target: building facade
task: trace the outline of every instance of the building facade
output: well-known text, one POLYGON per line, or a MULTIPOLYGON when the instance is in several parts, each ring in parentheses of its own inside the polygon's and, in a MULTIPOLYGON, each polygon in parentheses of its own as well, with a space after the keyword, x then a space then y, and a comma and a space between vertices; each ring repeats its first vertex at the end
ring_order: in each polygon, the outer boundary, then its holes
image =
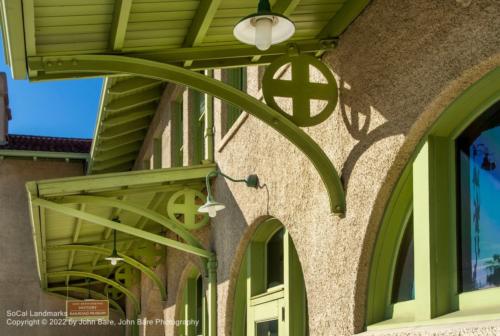
MULTIPOLYGON (((276 103, 285 113, 295 113, 295 97, 308 97, 309 119, 322 114, 331 99, 336 107, 320 122, 304 123, 303 131, 317 144, 333 165, 331 177, 338 173, 345 196, 345 211, 336 211, 321 169, 309 154, 294 145, 298 140, 275 131, 281 119, 267 121, 244 109, 197 90, 159 79, 138 79, 131 75, 110 77, 105 81, 88 174, 81 179, 38 184, 45 188, 34 197, 30 191, 31 203, 84 218, 82 214, 44 202, 56 196, 67 197, 104 196, 138 204, 145 201, 123 193, 136 187, 151 193, 146 206, 189 230, 158 231, 165 240, 155 239, 156 262, 145 263, 155 276, 144 272, 127 287, 132 292, 125 301, 127 317, 137 315, 140 321, 164 320, 176 323, 145 323, 126 332, 144 335, 430 335, 500 335, 500 215, 498 211, 500 140, 500 4, 496 1, 403 1, 373 0, 339 35, 334 49, 324 52, 320 58, 334 76, 336 86, 326 98, 308 84, 329 82, 329 75, 313 69, 301 83, 293 77, 293 49, 287 65, 262 83, 268 68, 264 64, 245 67, 214 65, 200 70, 202 75, 227 84, 264 102, 263 86, 270 80, 292 83, 290 98, 283 88, 276 103), (203 205, 207 193, 226 206, 212 218, 175 207, 188 204, 188 189, 198 193, 191 206, 203 205), (212 255, 177 244, 192 241, 212 255), (161 189, 173 187, 166 200, 155 199, 161 189), (258 184, 233 182, 257 174, 258 184), (228 175, 209 175, 204 186, 205 168, 228 175), (189 171, 182 179, 174 174, 189 171)), ((94 220, 107 228, 124 229, 106 221, 94 220)), ((104 217, 111 219, 119 215, 111 209, 104 217)), ((129 218, 119 212, 120 221, 127 224, 129 218)))

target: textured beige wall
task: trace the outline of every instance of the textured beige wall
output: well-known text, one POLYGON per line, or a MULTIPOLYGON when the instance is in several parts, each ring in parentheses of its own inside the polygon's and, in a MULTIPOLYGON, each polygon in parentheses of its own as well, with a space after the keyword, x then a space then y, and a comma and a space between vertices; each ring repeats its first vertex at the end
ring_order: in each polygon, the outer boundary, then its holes
MULTIPOLYGON (((447 105, 469 86, 495 67, 500 66, 500 2, 492 0, 475 0, 467 7, 454 0, 374 0, 341 37, 338 48, 325 56, 324 61, 330 65, 338 81, 340 94, 339 103, 331 117, 321 124, 305 129, 322 147, 341 174, 346 190, 348 212, 343 219, 331 215, 327 195, 319 176, 312 165, 301 152, 271 128, 251 116, 245 119, 229 141, 221 137, 221 116, 216 112, 216 161, 224 172, 237 178, 256 172, 270 191, 254 190, 218 178, 215 186, 216 198, 228 207, 213 220, 210 244, 219 257, 218 280, 218 335, 230 335, 235 280, 246 245, 257 224, 266 216, 275 216, 288 228, 295 243, 303 268, 307 292, 311 336, 350 335, 364 331, 365 305, 370 257, 383 212, 391 191, 418 142, 447 105)), ((486 323, 470 323, 374 332, 368 334, 385 335, 499 335, 500 320, 486 323)), ((169 251, 166 264, 169 299, 165 311, 169 318, 175 316, 175 304, 178 300, 184 271, 190 259, 180 252, 169 251)), ((220 111, 220 104, 216 101, 215 108, 220 111)))
POLYGON ((46 335, 54 336, 61 335, 120 335, 120 328, 98 327, 67 327, 61 326, 45 327, 41 326, 29 327, 7 327, 7 310, 48 311, 65 311, 65 300, 50 296, 40 290, 33 243, 25 183, 29 181, 71 176, 83 175, 83 165, 79 163, 67 163, 63 161, 56 161, 5 159, 0 161, 0 255, 2 259, 2 265, 0 269, 0 335, 10 336, 33 335, 41 336, 46 335))

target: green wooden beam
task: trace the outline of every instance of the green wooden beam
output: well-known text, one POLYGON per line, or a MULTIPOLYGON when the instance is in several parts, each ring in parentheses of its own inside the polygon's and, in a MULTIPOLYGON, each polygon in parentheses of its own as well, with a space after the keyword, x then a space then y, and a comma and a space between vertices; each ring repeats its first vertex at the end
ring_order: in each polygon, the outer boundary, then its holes
POLYGON ((110 44, 110 49, 114 51, 121 51, 124 45, 128 22, 132 5, 132 0, 117 0, 115 3, 115 7, 111 29, 110 44))
POLYGON ((69 71, 104 71, 108 72, 125 73, 154 78, 188 86, 201 92, 205 92, 228 102, 254 116, 281 134, 301 150, 307 156, 318 172, 324 184, 330 199, 330 205, 332 213, 344 214, 346 209, 344 190, 337 171, 328 157, 317 143, 306 133, 286 117, 255 98, 229 85, 198 73, 174 66, 146 60, 119 56, 106 56, 83 55, 75 56, 60 57, 54 66, 48 67, 48 63, 55 63, 54 58, 30 58, 30 68, 48 71, 64 72, 69 71))
POLYGON ((111 151, 108 151, 101 154, 99 154, 93 159, 94 163, 107 161, 133 152, 138 152, 141 147, 141 142, 137 142, 132 144, 123 146, 111 151))
POLYGON ((70 216, 82 219, 92 223, 106 227, 110 229, 129 234, 133 236, 139 237, 149 241, 157 243, 161 245, 170 247, 189 253, 202 257, 207 258, 213 255, 213 253, 202 248, 196 247, 174 240, 133 227, 112 221, 102 217, 81 211, 56 203, 43 199, 37 198, 32 200, 32 203, 41 207, 48 209, 70 216))
POLYGON ((125 155, 124 155, 105 161, 99 162, 95 162, 92 169, 95 171, 101 171, 127 163, 134 162, 136 158, 137 154, 138 153, 130 153, 125 155))
POLYGON ((127 211, 148 219, 159 224, 178 235, 180 237, 187 243, 198 248, 202 248, 202 244, 200 242, 191 232, 167 217, 155 211, 113 198, 83 195, 81 196, 66 196, 61 199, 57 200, 58 203, 63 204, 97 204, 127 211))
MULTIPOLYGON (((222 64, 224 60, 231 60, 235 61, 233 67, 251 65, 251 59, 255 56, 281 56, 289 53, 289 43, 282 43, 280 44, 271 46, 267 51, 261 51, 254 47, 242 44, 222 46, 212 46, 192 47, 178 48, 161 51, 125 54, 122 56, 128 56, 165 63, 183 64, 185 60, 192 60, 193 62, 210 60, 213 61, 218 61, 222 64)), ((331 43, 333 39, 313 39, 311 40, 297 40, 292 43, 303 53, 315 53, 322 50, 328 50, 334 48, 334 44, 331 43)))
MULTIPOLYGON (((124 262, 139 270, 152 280, 158 288, 160 292, 163 301, 166 301, 167 297, 167 293, 165 287, 160 279, 155 272, 150 269, 145 265, 134 259, 130 257, 125 254, 118 252, 118 255, 124 259, 124 262)), ((66 245, 49 248, 48 251, 81 251, 94 253, 104 255, 111 255, 112 251, 111 249, 93 246, 79 245, 76 244, 72 245, 66 245)))
POLYGON ((105 106, 106 112, 118 112, 134 108, 139 107, 148 103, 154 102, 160 99, 162 92, 161 88, 157 87, 154 87, 149 90, 126 96, 122 98, 116 99, 111 102, 105 106))
MULTIPOLYGON (((216 166, 211 164, 196 166, 171 168, 153 170, 113 173, 94 176, 83 176, 41 181, 37 182, 34 187, 38 189, 39 196, 43 197, 62 196, 80 194, 83 192, 88 193, 105 190, 120 190, 126 188, 144 187, 147 185, 152 188, 154 184, 181 183, 197 180, 203 183, 207 174, 214 170, 216 166)), ((31 193, 31 197, 36 196, 36 193, 31 193)))
MULTIPOLYGON (((70 286, 66 287, 55 287, 47 288, 46 292, 54 293, 61 292, 63 297, 65 297, 65 293, 70 292, 75 292, 84 294, 88 294, 89 290, 85 288, 70 286)), ((90 290, 90 293, 93 298, 101 300, 108 300, 111 306, 125 319, 125 313, 119 304, 115 301, 109 298, 105 295, 94 290, 90 290)))
POLYGON ((142 130, 141 131, 137 131, 131 134, 128 134, 126 137, 109 140, 99 145, 99 152, 103 152, 113 150, 124 145, 127 145, 136 142, 142 142, 146 134, 146 132, 142 130))
POLYGON ((138 131, 146 129, 149 125, 151 120, 147 117, 137 120, 124 124, 108 128, 101 132, 99 136, 101 141, 114 139, 121 137, 125 135, 132 134, 138 131))
POLYGON ((23 19, 23 5, 21 0, 1 0, 2 28, 4 40, 4 47, 7 52, 6 62, 10 65, 12 77, 15 79, 26 79, 27 73, 27 68, 25 42, 23 19))
POLYGON ((60 272, 55 272, 47 274, 49 278, 56 278, 69 276, 72 277, 81 277, 93 279, 105 284, 107 284, 117 289, 125 294, 132 302, 135 309, 136 313, 140 313, 141 309, 140 308, 140 304, 138 300, 134 294, 129 290, 117 282, 111 280, 102 276, 92 273, 88 272, 74 271, 62 271, 60 272))
POLYGON ((371 0, 351 0, 345 2, 341 8, 329 21, 321 31, 318 35, 318 38, 338 37, 354 20, 363 10, 368 4, 371 0))
POLYGON ((108 93, 113 95, 130 94, 134 92, 155 87, 162 85, 162 82, 154 79, 139 77, 132 77, 132 78, 121 81, 112 86, 108 89, 108 93))
POLYGON ((186 35, 183 45, 185 47, 189 47, 196 46, 202 43, 205 36, 222 1, 223 0, 200 0, 196 13, 193 19, 190 27, 186 35))
POLYGON ((157 109, 149 107, 144 107, 138 109, 134 111, 127 111, 127 113, 123 115, 122 114, 114 115, 103 120, 105 127, 112 127, 128 123, 134 121, 139 120, 145 117, 148 117, 154 114, 157 109))
POLYGON ((272 8, 272 12, 280 13, 286 16, 291 15, 297 6, 300 2, 300 0, 278 0, 272 8))

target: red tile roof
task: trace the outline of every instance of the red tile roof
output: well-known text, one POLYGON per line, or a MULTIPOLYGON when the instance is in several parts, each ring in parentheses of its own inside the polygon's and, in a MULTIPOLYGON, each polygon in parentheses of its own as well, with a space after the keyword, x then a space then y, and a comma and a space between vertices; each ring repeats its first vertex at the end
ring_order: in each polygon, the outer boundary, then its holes
POLYGON ((7 143, 3 145, 0 145, 0 150, 15 150, 34 151, 55 152, 78 153, 89 153, 91 148, 92 140, 90 139, 69 138, 40 136, 22 135, 17 135, 9 134, 7 137, 7 143))

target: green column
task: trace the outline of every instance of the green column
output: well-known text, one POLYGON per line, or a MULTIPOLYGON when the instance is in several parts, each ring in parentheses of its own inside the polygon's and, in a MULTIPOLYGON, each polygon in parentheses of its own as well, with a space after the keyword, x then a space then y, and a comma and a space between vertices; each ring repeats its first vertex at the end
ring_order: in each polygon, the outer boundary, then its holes
POLYGON ((208 275, 208 294, 207 298, 208 306, 208 336, 217 336, 217 260, 215 254, 209 258, 207 263, 208 275))

